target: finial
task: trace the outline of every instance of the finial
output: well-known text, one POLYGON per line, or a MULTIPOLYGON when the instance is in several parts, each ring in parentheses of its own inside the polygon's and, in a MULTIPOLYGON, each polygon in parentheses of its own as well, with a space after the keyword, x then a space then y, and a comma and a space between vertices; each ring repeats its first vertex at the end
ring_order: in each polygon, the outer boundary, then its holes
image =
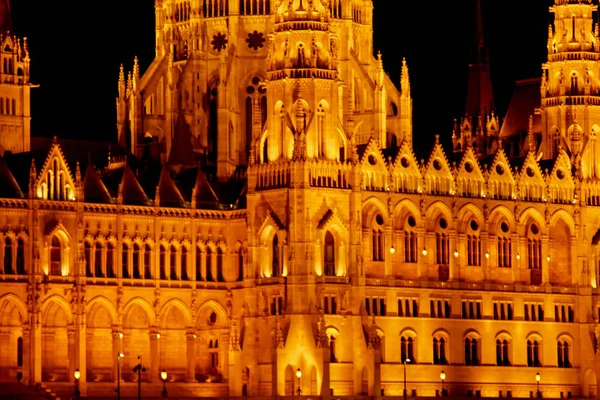
POLYGON ((439 134, 435 134, 435 144, 438 145, 439 143, 439 134))
POLYGON ((57 136, 53 136, 53 144, 57 144, 58 143, 57 136))

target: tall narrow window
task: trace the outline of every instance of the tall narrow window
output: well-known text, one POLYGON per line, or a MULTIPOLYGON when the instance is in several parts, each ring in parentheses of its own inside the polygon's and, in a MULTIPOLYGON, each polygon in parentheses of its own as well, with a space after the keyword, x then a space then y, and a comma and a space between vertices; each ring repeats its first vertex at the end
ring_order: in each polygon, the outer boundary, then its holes
POLYGON ((177 265, 177 249, 175 246, 171 246, 170 251, 170 279, 173 280, 178 280, 177 265))
POLYGON ((17 257, 16 262, 17 274, 22 275, 26 274, 25 265, 25 243, 23 238, 19 238, 17 242, 17 257))
POLYGON ((500 225, 500 231, 498 234, 497 248, 498 258, 498 267, 510 268, 512 264, 512 255, 511 240, 509 232, 509 226, 507 222, 502 222, 500 225))
POLYGON ((531 367, 537 367, 541 365, 539 356, 540 352, 540 346, 538 340, 527 340, 527 365, 531 367))
POLYGON ((372 232, 372 247, 373 261, 384 261, 384 242, 383 229, 384 221, 382 216, 379 214, 375 217, 375 221, 372 232))
POLYGON ((196 272, 196 281, 203 281, 204 277, 202 271, 202 261, 203 255, 201 247, 197 247, 196 250, 196 260, 195 264, 196 272))
POLYGON ((465 338, 465 365, 479 365, 478 352, 478 340, 475 338, 465 338))
POLYGON ((217 248, 216 257, 216 271, 217 275, 216 277, 218 282, 225 282, 224 274, 223 257, 223 252, 221 248, 217 248))
POLYGON ((542 249, 539 226, 533 222, 529 227, 528 234, 527 242, 528 260, 528 269, 541 269, 542 249))
POLYGON ((101 243, 97 242, 96 241, 95 246, 94 262, 95 276, 98 277, 103 277, 102 264, 102 256, 103 248, 101 243))
POLYGON ((210 340, 209 343, 210 366, 212 373, 216 373, 218 369, 219 365, 219 359, 218 354, 219 350, 218 339, 214 339, 216 340, 210 340))
POLYGON ((167 278, 167 258, 166 249, 164 245, 160 245, 160 255, 159 259, 160 269, 160 279, 162 280, 166 280, 167 278))
POLYGON ((239 281, 243 281, 244 277, 244 258, 243 249, 240 247, 237 254, 237 262, 238 276, 237 280, 239 281))
POLYGON ((277 233, 275 235, 272 242, 272 275, 273 277, 277 277, 281 275, 280 254, 279 242, 277 233))
POLYGON ((406 220, 404 230, 404 261, 407 263, 417 263, 417 243, 416 220, 411 214, 406 220))
POLYGON ((188 252, 186 247, 182 245, 181 248, 180 260, 181 272, 181 279, 184 280, 189 280, 188 267, 188 252))
POLYGON ((21 337, 20 336, 17 340, 17 367, 23 367, 23 354, 24 350, 23 345, 23 338, 21 337))
POLYGON ((85 259, 86 275, 88 277, 93 277, 93 274, 91 262, 92 252, 92 248, 90 243, 86 241, 84 244, 84 255, 85 259))
POLYGON ((110 242, 108 242, 106 248, 107 246, 106 257, 106 269, 107 277, 112 278, 116 277, 115 276, 114 269, 114 245, 110 242))
POLYGON ((324 266, 325 276, 336 276, 335 265, 335 257, 334 242, 334 238, 332 234, 328 231, 325 236, 324 257, 324 266))
POLYGON ((496 339, 496 357, 498 366, 510 366, 509 355, 509 344, 508 340, 504 339, 496 339))
POLYGON ((557 343, 557 352, 558 368, 570 368, 571 366, 569 356, 569 343, 565 340, 559 340, 557 343))
POLYGON ((13 246, 12 239, 7 237, 5 240, 4 253, 4 273, 7 274, 13 274, 13 246))
POLYGON ((123 243, 122 246, 122 277, 125 278, 130 278, 129 271, 129 246, 127 243, 123 243))
POLYGON ((437 264, 448 265, 449 263, 449 237, 446 231, 447 227, 448 227, 447 222, 444 218, 440 218, 438 222, 438 227, 439 227, 436 231, 436 260, 437 264))
POLYGON ((329 340, 330 354, 330 362, 337 362, 336 351, 336 337, 333 335, 331 335, 329 340))
POLYGON ((447 364, 446 351, 446 341, 444 337, 433 337, 433 356, 434 364, 439 365, 443 365, 447 364))
POLYGON ((133 269, 133 278, 136 279, 141 279, 140 261, 141 249, 139 244, 138 243, 134 243, 133 250, 133 263, 132 261, 133 269))
POLYGON ((211 282, 215 281, 214 280, 213 267, 213 252, 211 248, 207 246, 206 257, 206 281, 211 282))
POLYGON ((151 262, 152 256, 152 249, 150 245, 146 243, 144 253, 144 271, 145 269, 144 275, 145 279, 151 279, 152 277, 152 266, 151 262))
POLYGON ((479 224, 475 220, 471 220, 467 234, 467 250, 468 266, 481 266, 481 243, 479 235, 479 224))
POLYGON ((317 111, 317 153, 317 157, 324 157, 325 155, 326 144, 325 127, 325 111, 323 105, 319 104, 317 111))

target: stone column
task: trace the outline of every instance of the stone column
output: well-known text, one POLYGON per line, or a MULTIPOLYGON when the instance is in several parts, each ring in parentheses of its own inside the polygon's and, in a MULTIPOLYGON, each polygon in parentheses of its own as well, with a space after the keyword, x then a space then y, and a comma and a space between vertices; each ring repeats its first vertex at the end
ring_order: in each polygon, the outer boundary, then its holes
POLYGON ((374 369, 373 392, 373 398, 381 398, 381 350, 379 346, 377 346, 372 350, 373 358, 374 369))
POLYGON ((550 253, 549 251, 550 243, 549 236, 546 234, 544 234, 541 239, 542 245, 541 263, 542 267, 542 284, 549 284, 549 267, 550 261, 549 263, 548 257, 550 253))
POLYGON ((192 332, 188 332, 186 335, 187 365, 186 378, 186 382, 196 382, 195 373, 195 365, 196 361, 195 354, 195 345, 196 335, 192 332))
POLYGON ((457 248, 457 233, 455 229, 451 229, 449 235, 449 269, 450 267, 449 279, 450 281, 459 280, 460 278, 460 272, 458 264, 458 258, 454 257, 454 253, 457 248))
POLYGON ((76 330, 72 325, 67 328, 68 329, 67 333, 68 339, 68 357, 69 359, 67 371, 67 381, 73 381, 74 375, 74 371, 78 368, 77 364, 76 345, 75 347, 76 339, 76 330))
POLYGON ((37 317, 42 318, 39 312, 32 315, 32 321, 31 325, 33 328, 31 331, 31 347, 29 357, 30 384, 34 384, 42 381, 42 354, 43 350, 42 345, 42 334, 41 323, 37 323, 37 317))
POLYGON ((321 389, 320 396, 324 398, 329 398, 331 392, 330 389, 330 348, 324 345, 322 349, 323 365, 321 389))
POLYGON ((159 376, 160 356, 159 340, 160 334, 157 332, 150 332, 150 363, 149 367, 145 365, 149 372, 149 382, 156 382, 159 376))
POLYGON ((117 330, 113 329, 112 336, 112 355, 111 353, 112 360, 113 382, 117 382, 119 378, 118 373, 118 355, 122 352, 121 345, 122 341, 121 337, 122 333, 117 330))
POLYGON ((32 332, 30 328, 26 326, 23 329, 22 335, 23 339, 23 365, 21 369, 23 376, 21 381, 25 384, 30 383, 31 385, 30 378, 31 350, 30 345, 31 347, 31 334, 32 332))
POLYGON ((86 349, 87 341, 87 330, 84 317, 84 315, 76 315, 76 321, 77 321, 75 333, 75 368, 80 370, 81 375, 79 384, 82 397, 83 396, 87 396, 87 353, 86 349))
POLYGON ((418 279, 422 279, 422 278, 427 276, 427 272, 426 268, 428 257, 427 259, 427 255, 423 255, 423 250, 427 248, 426 237, 426 232, 424 228, 417 228, 417 255, 418 265, 417 269, 418 279))

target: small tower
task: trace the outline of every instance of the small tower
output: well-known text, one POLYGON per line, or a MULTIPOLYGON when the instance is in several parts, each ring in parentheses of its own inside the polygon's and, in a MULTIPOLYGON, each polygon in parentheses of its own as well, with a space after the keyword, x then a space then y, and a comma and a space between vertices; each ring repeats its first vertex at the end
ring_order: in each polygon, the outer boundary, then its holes
POLYGON ((31 121, 30 102, 30 91, 33 86, 30 82, 30 61, 26 38, 21 39, 11 33, 12 21, 10 13, 10 6, 8 0, 0 0, 0 80, 3 86, 0 96, 0 155, 9 150, 14 153, 30 151, 30 125, 31 121))
POLYGON ((454 152, 462 152, 468 147, 473 147, 476 154, 482 157, 494 151, 499 131, 499 121, 496 113, 490 73, 489 56, 484 39, 481 4, 481 0, 476 0, 476 25, 475 40, 471 50, 467 95, 465 103, 465 114, 455 126, 452 138, 454 152))

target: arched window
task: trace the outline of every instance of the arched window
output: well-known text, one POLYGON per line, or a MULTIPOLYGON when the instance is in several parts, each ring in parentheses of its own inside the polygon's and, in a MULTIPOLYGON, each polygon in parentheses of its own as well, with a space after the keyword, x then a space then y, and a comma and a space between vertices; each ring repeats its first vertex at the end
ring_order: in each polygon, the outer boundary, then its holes
POLYGON ((446 355, 447 341, 445 337, 441 336, 437 336, 433 338, 433 359, 435 365, 444 365, 448 364, 446 355))
POLYGON ((412 364, 416 363, 414 349, 414 341, 413 337, 404 335, 400 338, 401 356, 401 363, 407 362, 406 363, 412 364))
POLYGON ((530 367, 537 367, 541 366, 540 355, 540 341, 533 339, 527 339, 527 365, 530 367))
POLYGON ((479 340, 473 337, 469 337, 465 339, 465 365, 479 365, 479 340))
POLYGON ((17 340, 17 367, 23 367, 23 357, 24 353, 23 342, 23 338, 21 337, 20 336, 17 340))
POLYGON ((107 248, 106 253, 106 273, 108 278, 113 278, 115 277, 114 268, 114 247, 113 243, 109 242, 108 241, 106 248, 107 248))
POLYGON ((129 252, 130 248, 128 244, 123 242, 122 247, 122 277, 125 278, 130 278, 129 269, 129 252))
POLYGON ((275 235, 272 242, 272 275, 273 277, 277 277, 281 276, 281 269, 280 250, 278 236, 276 233, 275 235))
POLYGON ((219 366, 219 356, 218 358, 219 346, 218 339, 212 340, 212 338, 209 342, 209 346, 208 350, 210 357, 210 364, 211 372, 215 374, 218 370, 219 366))
POLYGON ((170 249, 170 279, 173 280, 178 280, 177 265, 177 253, 178 253, 177 249, 173 244, 170 249))
POLYGON ((196 281, 203 281, 204 277, 202 273, 202 263, 203 253, 201 248, 197 246, 196 251, 195 265, 196 273, 196 281))
POLYGON ((239 281, 243 281, 244 277, 244 258, 243 249, 241 246, 237 254, 238 277, 237 280, 239 281))
POLYGON ((60 276, 62 273, 62 247, 59 238, 55 235, 52 239, 51 243, 50 256, 50 275, 60 276))
POLYGON ((213 269, 213 252, 211 248, 207 246, 206 257, 206 281, 211 282, 215 281, 214 280, 213 269))
POLYGON ((337 363, 336 350, 336 343, 337 339, 335 335, 331 334, 329 337, 330 362, 332 362, 337 363))
POLYGON ((511 366, 509 355, 509 343, 508 339, 504 338, 498 338, 496 341, 496 361, 498 366, 511 366))
POLYGON ((186 247, 182 245, 181 248, 180 258, 181 274, 181 279, 184 280, 189 280, 188 267, 188 251, 186 247))
POLYGON ((152 279, 152 266, 151 262, 152 256, 152 249, 150 245, 149 244, 145 244, 144 253, 144 275, 145 279, 152 279))
POLYGON ((334 238, 332 234, 328 231, 325 235, 324 258, 324 268, 325 276, 336 276, 335 265, 335 257, 334 238))
POLYGON ((512 265, 512 250, 509 226, 507 222, 502 221, 499 226, 497 246, 498 260, 498 267, 510 268, 512 265))
POLYGON ((558 368, 571 368, 569 342, 565 339, 557 341, 557 350, 558 368))
POLYGON ((527 234, 528 268, 531 269, 541 269, 542 261, 542 253, 541 234, 539 226, 536 222, 532 222, 528 228, 527 234))
POLYGON ((447 230, 448 224, 445 218, 440 218, 437 225, 436 230, 436 264, 447 265, 449 264, 449 236, 447 230))
POLYGON ((11 238, 7 237, 6 239, 5 237, 4 254, 4 273, 7 274, 13 274, 13 243, 11 238))
POLYGON ((319 104, 317 108, 317 148, 316 157, 323 157, 327 154, 325 152, 326 150, 326 139, 325 132, 326 128, 325 123, 325 110, 322 104, 319 104))
POLYGON ((19 238, 17 242, 17 256, 16 263, 17 273, 18 275, 22 275, 26 274, 25 263, 25 242, 23 238, 19 238))
POLYGON ((223 261, 223 252, 221 248, 217 248, 216 257, 216 265, 217 281, 220 282, 225 282, 224 274, 223 261))
POLYGON ((84 243, 84 252, 86 271, 86 276, 89 277, 93 277, 92 267, 91 263, 92 253, 92 248, 91 244, 87 241, 85 242, 84 243))
POLYGON ((416 219, 410 214, 406 219, 404 226, 404 262, 409 263, 417 263, 417 256, 418 252, 417 249, 418 242, 417 244, 416 219))
POLYGON ((472 219, 469 224, 467 231, 467 260, 469 266, 481 266, 481 243, 479 233, 479 226, 478 222, 474 219, 472 219))
MULTIPOLYGON (((250 150, 254 142, 263 131, 267 118, 267 101, 266 86, 260 77, 253 77, 246 89, 245 112, 246 125, 245 123, 246 135, 246 158, 248 158, 250 154, 250 150)), ((267 160, 265 157, 264 159, 265 163, 267 160)))
POLYGON ((167 251, 164 245, 160 245, 160 254, 159 258, 160 270, 160 279, 162 280, 166 280, 167 278, 167 272, 166 268, 167 258, 167 251))
POLYGON ((103 277, 104 275, 102 269, 102 258, 103 248, 101 243, 97 242, 96 241, 95 246, 94 262, 95 276, 98 277, 103 277))
POLYGON ((576 95, 578 94, 578 78, 576 74, 574 72, 571 77, 571 95, 575 96, 576 95))
POLYGON ((373 225, 372 232, 372 255, 373 261, 384 261, 384 237, 383 228, 384 222, 383 218, 381 214, 377 214, 373 225))
POLYGON ((136 279, 141 279, 142 277, 140 267, 140 261, 141 249, 139 244, 138 243, 134 243, 133 248, 133 278, 136 279))

